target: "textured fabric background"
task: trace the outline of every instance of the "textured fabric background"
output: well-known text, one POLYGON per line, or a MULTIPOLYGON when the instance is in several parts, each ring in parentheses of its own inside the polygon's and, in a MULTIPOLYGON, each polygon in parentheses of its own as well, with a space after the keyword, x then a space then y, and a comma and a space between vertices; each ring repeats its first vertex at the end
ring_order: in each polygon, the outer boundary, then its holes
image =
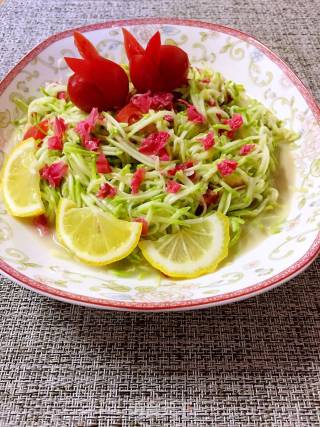
MULTIPOLYGON (((196 312, 152 314, 101 312, 55 302, 27 291, 5 279, 1 279, 0 328, 0 427, 38 427, 157 426, 320 426, 320 339, 319 292, 320 264, 319 260, 304 273, 280 288, 245 302, 196 312)), ((320 21, 318 0, 293 1, 265 0, 256 1, 224 0, 141 0, 113 1, 91 0, 21 1, 5 0, 0 7, 1 77, 34 45, 53 33, 70 27, 117 18, 156 16, 196 18, 229 25, 253 34, 287 61, 319 100, 320 21)))

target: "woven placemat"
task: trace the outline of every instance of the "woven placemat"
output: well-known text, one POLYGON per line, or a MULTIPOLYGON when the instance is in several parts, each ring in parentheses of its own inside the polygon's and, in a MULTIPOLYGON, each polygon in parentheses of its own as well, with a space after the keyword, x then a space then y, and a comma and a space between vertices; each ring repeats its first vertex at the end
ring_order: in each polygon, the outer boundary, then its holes
MULTIPOLYGON (((239 303, 196 312, 152 314, 103 312, 56 302, 29 292, 5 279, 1 279, 0 330, 0 427, 26 427, 163 426, 319 426, 320 380, 320 335, 319 296, 320 262, 316 261, 307 271, 285 285, 259 297, 239 303)), ((210 1, 149 0, 105 1, 101 0, 13 1, 0 1, 1 77, 32 47, 53 33, 67 28, 110 19, 149 16, 171 16, 200 19, 229 25, 253 34, 287 61, 319 100, 320 19, 318 1, 247 0, 243 1, 220 0, 210 1)))

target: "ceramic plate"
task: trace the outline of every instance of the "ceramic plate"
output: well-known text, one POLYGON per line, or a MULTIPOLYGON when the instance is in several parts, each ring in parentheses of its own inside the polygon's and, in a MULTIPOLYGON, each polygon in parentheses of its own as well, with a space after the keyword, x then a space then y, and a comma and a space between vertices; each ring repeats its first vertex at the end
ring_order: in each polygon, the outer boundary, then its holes
MULTIPOLYGON (((181 310, 204 307, 236 301, 258 294, 274 287, 293 277, 309 265, 317 255, 320 244, 319 230, 320 220, 320 134, 319 123, 320 113, 315 101, 300 81, 284 62, 262 44, 247 34, 222 26, 194 21, 183 21, 167 19, 151 19, 147 20, 115 21, 80 28, 97 47, 102 54, 116 61, 125 61, 121 27, 125 26, 136 35, 140 42, 146 43, 154 32, 160 30, 163 41, 176 43, 187 51, 193 65, 210 67, 223 73, 225 77, 244 84, 248 93, 271 109, 291 128, 298 132, 301 136, 291 151, 293 162, 282 160, 290 193, 290 204, 285 218, 278 226, 278 233, 270 235, 230 259, 217 272, 190 280, 170 280, 157 274, 145 276, 142 271, 137 271, 135 276, 119 277, 106 269, 94 269, 59 255, 54 245, 38 237, 30 227, 8 216, 2 204, 0 212, 0 267, 5 274, 28 289, 67 302, 107 309, 138 310, 181 310)), ((1 158, 8 151, 10 138, 13 131, 11 121, 18 118, 19 114, 12 100, 16 95, 27 100, 38 94, 38 88, 48 81, 67 81, 68 71, 63 56, 76 56, 72 36, 74 29, 50 37, 30 52, 5 78, 0 85, 0 130, 1 158)))

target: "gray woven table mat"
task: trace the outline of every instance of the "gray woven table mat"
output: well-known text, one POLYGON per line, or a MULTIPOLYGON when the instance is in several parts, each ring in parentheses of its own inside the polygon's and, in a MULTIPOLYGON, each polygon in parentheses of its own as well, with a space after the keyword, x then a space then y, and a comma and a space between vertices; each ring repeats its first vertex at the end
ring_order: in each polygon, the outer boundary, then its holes
MULTIPOLYGON (((25 290, 5 279, 1 279, 0 330, 0 427, 37 426, 81 427, 108 426, 320 426, 320 352, 319 292, 320 264, 318 260, 307 271, 285 285, 264 295, 241 303, 195 312, 154 314, 102 312, 64 304, 44 298, 25 290)), ((1 77, 32 47, 53 33, 67 28, 110 19, 149 16, 171 16, 201 19, 233 26, 254 35, 285 59, 320 100, 319 80, 320 40, 319 1, 261 1, 201 0, 197 1, 153 0, 104 1, 100 0, 7 1, 0 6, 1 77)))

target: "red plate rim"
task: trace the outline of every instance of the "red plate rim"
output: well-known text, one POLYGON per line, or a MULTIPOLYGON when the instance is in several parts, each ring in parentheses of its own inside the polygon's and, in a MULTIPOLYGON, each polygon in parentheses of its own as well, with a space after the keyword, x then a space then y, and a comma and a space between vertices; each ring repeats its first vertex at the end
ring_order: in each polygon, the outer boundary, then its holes
MULTIPOLYGON (((60 290, 34 280, 22 274, 0 258, 0 268, 4 274, 14 279, 23 286, 46 296, 66 302, 99 308, 138 311, 158 311, 191 309, 223 304, 241 300, 269 290, 292 278, 306 268, 317 256, 320 250, 320 232, 304 256, 288 268, 266 280, 244 289, 216 296, 199 299, 153 303, 143 302, 126 302, 88 297, 60 290)), ((54 42, 72 35, 75 30, 86 32, 106 28, 130 25, 153 24, 167 24, 188 26, 207 29, 231 35, 250 43, 258 48, 270 59, 277 64, 298 90, 315 116, 316 120, 320 122, 320 109, 315 100, 301 81, 285 62, 257 39, 241 31, 226 26, 199 21, 170 18, 144 18, 140 19, 116 20, 79 27, 58 33, 46 39, 29 52, 6 76, 0 83, 0 96, 16 76, 28 63, 48 46, 54 42)))

